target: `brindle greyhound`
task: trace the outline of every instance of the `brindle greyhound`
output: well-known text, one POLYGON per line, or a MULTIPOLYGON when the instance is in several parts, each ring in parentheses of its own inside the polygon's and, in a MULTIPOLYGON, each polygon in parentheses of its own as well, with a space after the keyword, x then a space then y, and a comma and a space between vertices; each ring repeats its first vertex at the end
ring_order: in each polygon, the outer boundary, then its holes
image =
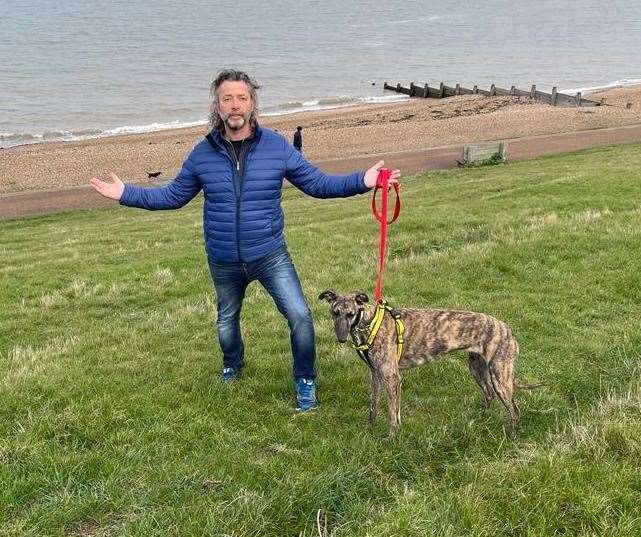
MULTIPOLYGON (((368 349, 359 353, 370 369, 371 397, 369 415, 369 423, 373 424, 379 409, 381 382, 387 390, 391 437, 400 429, 400 394, 401 382, 400 371, 434 361, 442 355, 455 350, 469 351, 469 370, 482 392, 487 408, 496 395, 510 414, 512 435, 516 432, 520 418, 520 412, 513 395, 516 389, 515 368, 519 347, 508 325, 489 315, 465 311, 430 309, 398 309, 384 315, 380 328, 368 349), (394 316, 400 318, 405 326, 404 347, 399 361, 397 355, 397 345, 398 335, 394 316)), ((331 290, 326 290, 318 296, 330 303, 337 340, 343 344, 350 335, 356 346, 366 347, 370 324, 375 314, 376 306, 367 304, 369 298, 365 293, 339 294, 331 290)), ((535 385, 517 386, 532 389, 535 385)))

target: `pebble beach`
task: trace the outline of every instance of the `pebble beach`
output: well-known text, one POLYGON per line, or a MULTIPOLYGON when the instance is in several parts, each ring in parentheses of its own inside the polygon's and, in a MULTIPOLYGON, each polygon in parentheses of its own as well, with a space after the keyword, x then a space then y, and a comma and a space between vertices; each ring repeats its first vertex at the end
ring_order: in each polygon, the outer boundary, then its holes
MULTIPOLYGON (((444 99, 413 99, 389 104, 375 104, 260 118, 261 125, 277 130, 290 139, 297 125, 303 126, 304 153, 311 162, 371 154, 373 164, 378 153, 399 152, 486 140, 499 140, 628 125, 641 123, 641 86, 628 86, 583 96, 592 100, 605 98, 606 106, 574 108, 561 108, 535 102, 525 97, 487 97, 479 95, 457 96, 444 99)), ((152 183, 147 174, 162 171, 161 180, 170 180, 178 170, 185 156, 207 131, 206 125, 190 128, 76 141, 43 143, 0 149, 0 194, 86 186, 93 175, 104 176, 110 171, 116 172, 125 182, 152 183)))

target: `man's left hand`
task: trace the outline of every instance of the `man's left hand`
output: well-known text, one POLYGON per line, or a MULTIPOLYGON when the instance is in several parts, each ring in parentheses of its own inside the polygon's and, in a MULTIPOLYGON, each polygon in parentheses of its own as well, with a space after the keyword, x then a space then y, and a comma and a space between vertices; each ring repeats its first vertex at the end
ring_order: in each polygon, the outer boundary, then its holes
MULTIPOLYGON (((385 161, 381 160, 374 165, 365 172, 364 181, 365 185, 369 188, 372 188, 376 186, 379 169, 384 166, 384 162, 385 161)), ((396 169, 398 170, 393 170, 390 177, 389 184, 398 183, 398 179, 401 175, 400 170, 396 169)))

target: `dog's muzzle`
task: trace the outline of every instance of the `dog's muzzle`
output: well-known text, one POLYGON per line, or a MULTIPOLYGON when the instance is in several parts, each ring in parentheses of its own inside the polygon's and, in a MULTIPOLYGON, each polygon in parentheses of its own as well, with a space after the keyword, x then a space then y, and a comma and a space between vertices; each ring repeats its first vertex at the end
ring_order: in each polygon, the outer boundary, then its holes
POLYGON ((347 341, 351 327, 349 322, 345 319, 340 319, 335 322, 335 330, 337 339, 340 343, 344 343, 347 341))

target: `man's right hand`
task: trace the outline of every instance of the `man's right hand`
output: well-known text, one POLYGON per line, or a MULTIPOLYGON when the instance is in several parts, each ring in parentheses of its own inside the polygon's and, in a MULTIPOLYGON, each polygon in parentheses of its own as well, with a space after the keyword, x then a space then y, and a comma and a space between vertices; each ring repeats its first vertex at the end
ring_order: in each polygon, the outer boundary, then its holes
POLYGON ((92 177, 90 181, 91 186, 99 193, 103 196, 112 199, 119 201, 121 198, 125 188, 124 184, 116 174, 110 171, 109 176, 113 182, 102 181, 96 177, 92 177))
MULTIPOLYGON (((370 168, 366 170, 364 177, 364 183, 366 187, 371 188, 375 187, 377 182, 377 178, 379 173, 380 168, 384 166, 384 161, 381 160, 375 164, 370 168)), ((394 169, 391 174, 389 184, 398 183, 400 182, 398 180, 401 175, 399 169, 394 169)))

